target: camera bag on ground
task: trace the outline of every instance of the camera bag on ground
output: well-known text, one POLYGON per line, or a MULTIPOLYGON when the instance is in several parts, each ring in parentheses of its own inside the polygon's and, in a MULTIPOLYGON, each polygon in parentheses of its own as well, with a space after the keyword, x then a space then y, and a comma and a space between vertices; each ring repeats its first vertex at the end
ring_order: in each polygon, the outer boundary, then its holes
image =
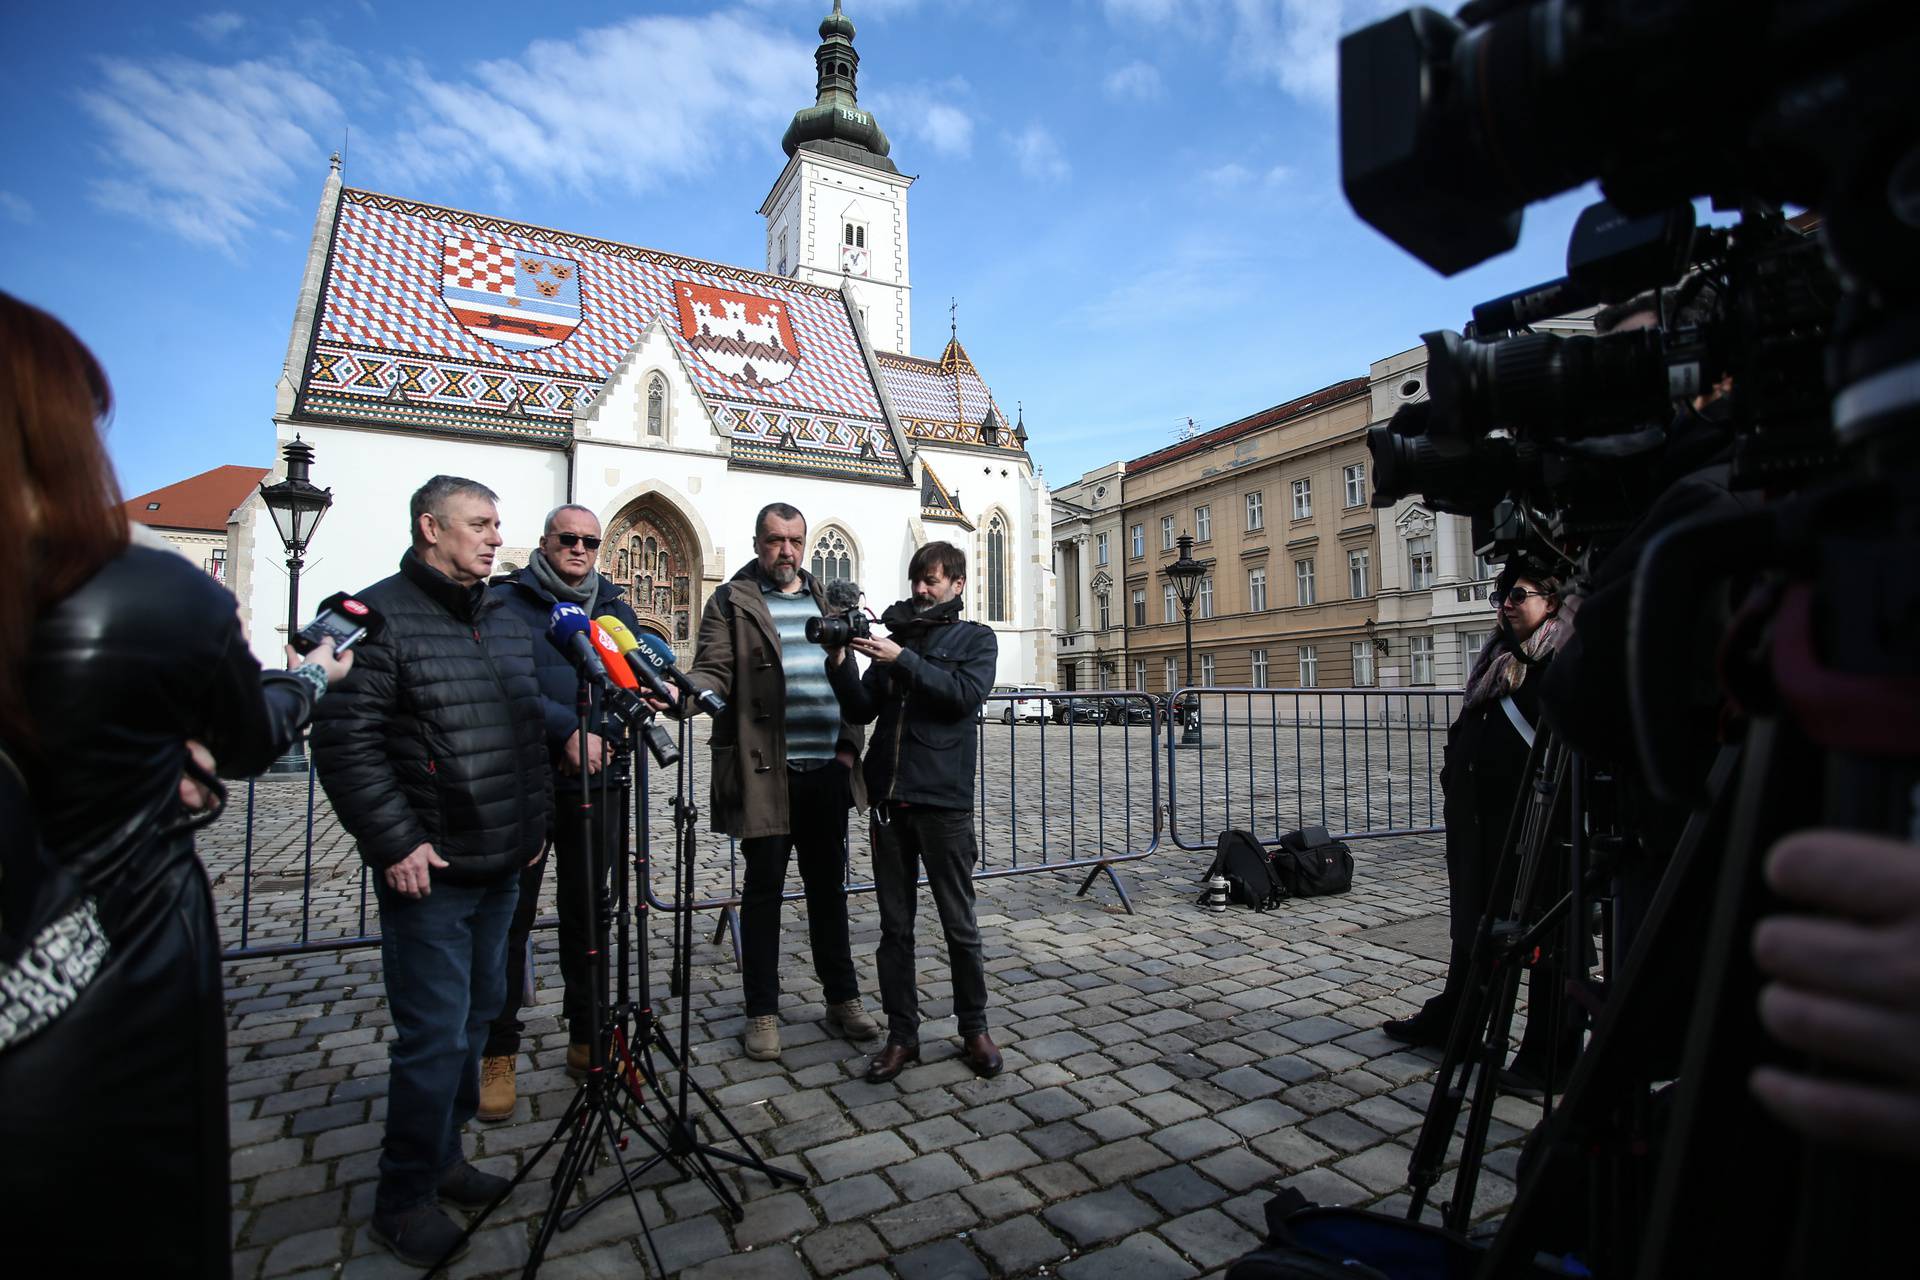
POLYGON ((1227 1280, 1465 1280, 1475 1274, 1483 1252, 1479 1247, 1442 1228, 1370 1211, 1316 1206, 1294 1188, 1284 1187, 1264 1206, 1269 1233, 1263 1245, 1232 1264, 1225 1273, 1227 1280))
POLYGON ((1323 827, 1308 827, 1282 836, 1278 846, 1268 853, 1272 877, 1289 897, 1314 897, 1347 892, 1351 887, 1354 866, 1352 854, 1344 842, 1332 839, 1323 827))
POLYGON ((1284 888, 1275 876, 1266 851, 1252 833, 1237 829, 1228 829, 1221 832, 1217 840, 1215 859, 1203 877, 1203 881, 1224 875, 1229 885, 1229 900, 1262 911, 1269 910, 1287 896, 1284 888))

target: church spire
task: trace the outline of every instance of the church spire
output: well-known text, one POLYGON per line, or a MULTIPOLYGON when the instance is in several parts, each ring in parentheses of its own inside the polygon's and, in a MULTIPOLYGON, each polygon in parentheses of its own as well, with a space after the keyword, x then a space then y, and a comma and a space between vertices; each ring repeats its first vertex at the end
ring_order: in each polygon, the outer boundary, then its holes
POLYGON ((853 46, 855 27, 842 11, 840 0, 834 0, 833 10, 819 25, 820 44, 816 50, 816 104, 796 112, 782 140, 782 148, 790 158, 799 149, 818 151, 891 173, 898 171, 888 158, 890 142, 870 113, 857 108, 857 72, 859 57, 853 46))

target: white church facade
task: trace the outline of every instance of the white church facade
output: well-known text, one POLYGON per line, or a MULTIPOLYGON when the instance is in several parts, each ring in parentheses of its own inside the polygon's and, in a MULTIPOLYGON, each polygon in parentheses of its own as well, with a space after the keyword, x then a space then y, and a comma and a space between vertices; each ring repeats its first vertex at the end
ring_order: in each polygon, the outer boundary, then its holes
MULTIPOLYGON (((836 8, 820 27, 817 104, 798 112, 782 143, 789 159, 761 208, 767 227, 765 270, 738 268, 345 186, 336 163, 324 188, 275 407, 276 454, 297 435, 315 450, 314 479, 334 492, 301 578, 302 613, 331 591, 358 589, 393 572, 405 544, 409 493, 436 472, 470 476, 498 492, 506 542, 495 568, 524 566, 549 508, 571 501, 597 512, 604 530, 600 571, 627 587, 639 618, 688 658, 704 598, 750 558, 753 515, 768 502, 789 502, 808 516, 812 570, 860 581, 875 612, 905 593, 907 562, 918 545, 945 539, 969 555, 967 615, 1000 633, 1000 684, 1050 684, 1053 669, 1050 494, 1027 453, 1024 423, 1008 421, 956 335, 936 360, 912 356, 906 178, 893 167, 885 134, 856 101, 853 26, 836 8)), ((270 527, 249 510, 251 557, 236 582, 255 651, 266 661, 284 644, 287 580, 270 527)))

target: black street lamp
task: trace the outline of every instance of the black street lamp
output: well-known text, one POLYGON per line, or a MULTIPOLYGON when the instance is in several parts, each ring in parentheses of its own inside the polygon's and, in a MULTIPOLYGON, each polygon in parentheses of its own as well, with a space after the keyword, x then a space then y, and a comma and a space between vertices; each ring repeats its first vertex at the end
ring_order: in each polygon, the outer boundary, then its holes
MULTIPOLYGON (((260 494, 271 515, 288 558, 289 588, 287 638, 290 644, 299 627, 299 579, 305 552, 320 522, 334 500, 330 489, 317 488, 308 478, 315 451, 297 437, 283 448, 287 477, 273 485, 260 485, 260 494)), ((305 772, 308 766, 304 748, 304 735, 298 736, 285 755, 272 766, 271 772, 305 772)))
MULTIPOLYGON (((1191 688, 1193 681, 1192 628, 1192 610, 1199 586, 1212 561, 1197 561, 1191 555, 1193 538, 1183 532, 1177 540, 1178 558, 1161 570, 1173 586, 1182 609, 1185 622, 1185 684, 1191 688)), ((1182 715, 1181 746, 1199 746, 1201 742, 1197 704, 1193 716, 1182 715)), ((1169 713, 1179 713, 1169 699, 1169 713)))

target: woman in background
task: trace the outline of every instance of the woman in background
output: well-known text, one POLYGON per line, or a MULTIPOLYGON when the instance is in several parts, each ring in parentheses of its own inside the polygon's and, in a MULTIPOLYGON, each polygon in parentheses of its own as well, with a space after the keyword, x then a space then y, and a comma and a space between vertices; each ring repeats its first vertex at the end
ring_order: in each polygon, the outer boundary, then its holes
POLYGON ((18 1274, 97 1274, 116 1262, 141 1275, 229 1275, 230 1253, 225 1035, 219 943, 207 879, 195 855, 182 778, 215 785, 187 743, 202 742, 230 777, 259 773, 292 742, 328 681, 350 665, 324 646, 294 671, 264 675, 246 646, 233 597, 181 555, 129 544, 127 522, 99 431, 111 407, 107 381, 91 353, 56 319, 0 292, 0 544, 22 557, 0 580, 0 932, 0 1198, 11 1224, 5 1257, 18 1274))

